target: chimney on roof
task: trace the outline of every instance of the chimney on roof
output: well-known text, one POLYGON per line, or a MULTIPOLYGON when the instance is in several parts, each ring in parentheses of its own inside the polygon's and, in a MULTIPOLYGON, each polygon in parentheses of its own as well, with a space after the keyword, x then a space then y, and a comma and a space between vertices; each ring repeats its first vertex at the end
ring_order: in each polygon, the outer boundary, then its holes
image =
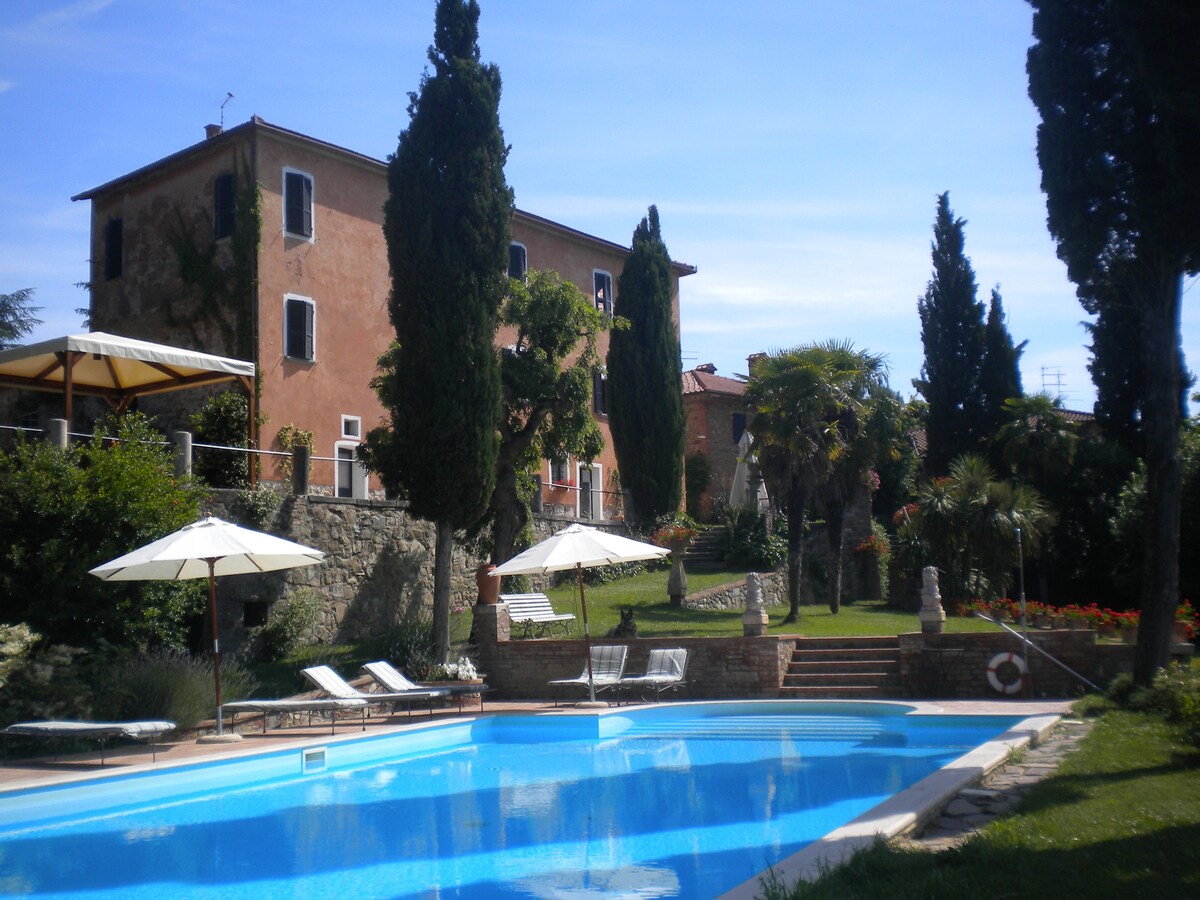
POLYGON ((716 374, 717 369, 714 363, 705 363, 696 367, 696 371, 703 372, 707 374, 716 374))
POLYGON ((223 126, 216 124, 206 124, 205 129, 206 139, 211 139, 219 135, 223 132, 223 126))
POLYGON ((753 377, 756 366, 759 361, 765 358, 768 354, 761 352, 748 355, 747 360, 748 370, 751 377, 753 377))

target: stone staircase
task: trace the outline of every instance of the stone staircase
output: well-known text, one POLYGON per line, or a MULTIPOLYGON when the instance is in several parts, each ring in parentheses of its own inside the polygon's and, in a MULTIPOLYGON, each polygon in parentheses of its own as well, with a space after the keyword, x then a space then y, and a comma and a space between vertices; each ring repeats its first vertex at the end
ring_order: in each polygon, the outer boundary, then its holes
POLYGON ((798 641, 779 693, 780 699, 888 699, 900 696, 900 650, 897 638, 884 636, 849 638, 803 638, 798 641))
POLYGON ((684 554, 684 569, 688 572, 704 572, 719 571, 725 568, 723 548, 725 540, 724 530, 720 528, 706 528, 698 531, 684 554))

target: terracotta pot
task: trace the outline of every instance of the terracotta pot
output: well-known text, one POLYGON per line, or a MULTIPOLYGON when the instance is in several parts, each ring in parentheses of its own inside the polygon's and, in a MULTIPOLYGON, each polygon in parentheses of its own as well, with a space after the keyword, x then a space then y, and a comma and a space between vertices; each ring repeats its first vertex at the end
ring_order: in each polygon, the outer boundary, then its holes
POLYGON ((1187 643, 1191 640, 1188 635, 1188 628, 1185 623, 1175 622, 1173 625, 1173 642, 1177 644, 1187 643))
POLYGON ((490 574, 496 567, 490 564, 483 564, 477 568, 476 575, 478 594, 478 604, 483 605, 497 604, 501 585, 501 579, 490 574))

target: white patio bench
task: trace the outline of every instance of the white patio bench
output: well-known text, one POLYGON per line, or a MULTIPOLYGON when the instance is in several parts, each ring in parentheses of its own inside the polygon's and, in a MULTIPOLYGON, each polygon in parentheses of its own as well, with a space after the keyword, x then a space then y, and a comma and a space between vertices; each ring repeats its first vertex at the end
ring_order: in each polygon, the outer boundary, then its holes
POLYGON ((543 593, 525 593, 521 594, 501 594, 499 600, 507 604, 511 625, 521 628, 523 637, 533 637, 535 631, 540 635, 549 635, 555 626, 562 626, 564 635, 570 635, 570 624, 576 617, 572 614, 559 614, 555 612, 547 595, 543 593))

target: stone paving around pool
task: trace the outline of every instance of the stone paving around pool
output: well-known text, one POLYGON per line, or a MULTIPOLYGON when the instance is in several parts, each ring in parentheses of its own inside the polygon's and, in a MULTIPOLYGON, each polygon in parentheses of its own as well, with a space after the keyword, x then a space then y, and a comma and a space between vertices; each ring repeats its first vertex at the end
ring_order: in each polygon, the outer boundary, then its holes
POLYGON ((1006 763, 986 775, 978 785, 960 790, 942 811, 940 816, 915 835, 904 835, 894 841, 899 846, 936 852, 957 846, 993 821, 1016 807, 1030 787, 1055 772, 1065 757, 1076 749, 1081 740, 1091 731, 1092 723, 1064 718, 1055 727, 1053 732, 1037 746, 1021 751, 1014 761, 1006 763))

